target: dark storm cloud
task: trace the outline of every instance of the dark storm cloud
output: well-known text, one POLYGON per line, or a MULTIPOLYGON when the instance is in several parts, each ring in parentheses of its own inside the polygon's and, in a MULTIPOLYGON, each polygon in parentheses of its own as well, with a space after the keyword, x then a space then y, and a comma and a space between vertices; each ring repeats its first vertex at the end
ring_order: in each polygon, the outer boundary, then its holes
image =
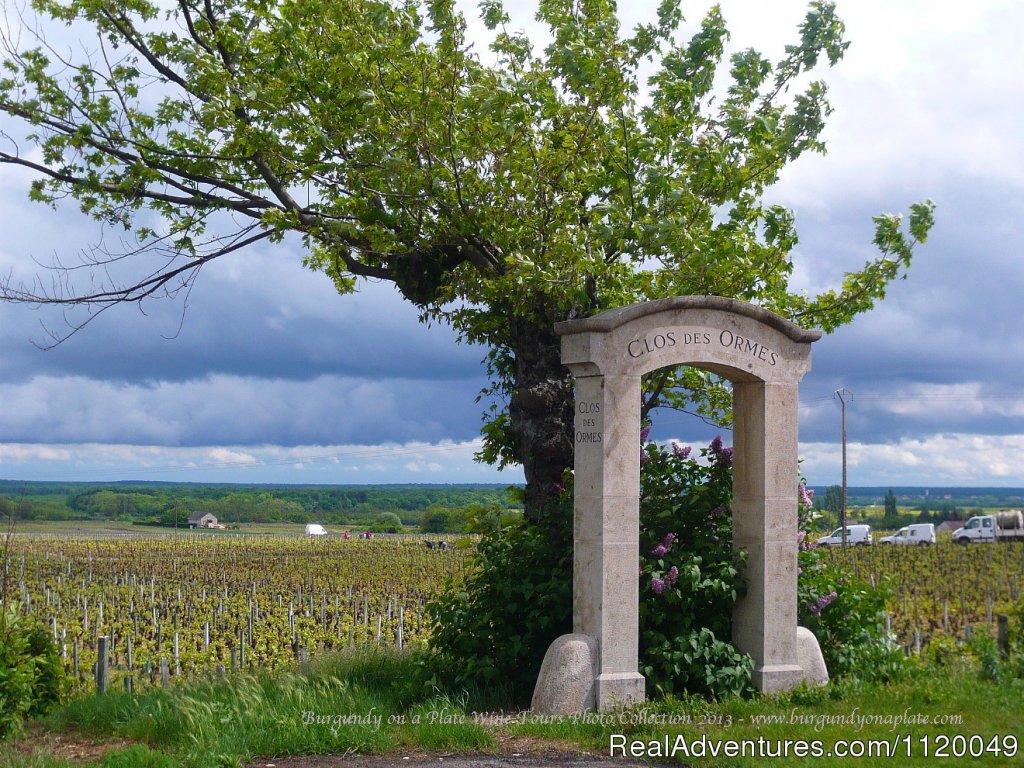
POLYGON ((128 385, 76 377, 38 377, 20 384, 0 384, 0 433, 10 442, 43 443, 77 443, 90 442, 164 446, 377 444, 476 438, 479 428, 479 408, 474 406, 475 382, 393 379, 385 381, 329 376, 306 381, 218 376, 186 382, 162 382, 150 386, 128 385))
MULTIPOLYGON (((932 193, 938 204, 937 221, 927 244, 919 248, 906 280, 895 282, 877 308, 814 345, 813 369, 801 385, 802 400, 810 405, 801 416, 801 438, 809 441, 835 439, 837 405, 822 402, 843 386, 851 393, 847 425, 865 442, 884 442, 914 435, 954 432, 969 434, 1011 434, 1024 432, 1024 328, 1023 313, 1024 279, 1019 262, 1020 245, 1024 240, 1024 209, 1020 189, 1011 184, 964 176, 952 177, 932 193)), ((859 205, 840 222, 805 222, 803 243, 823 249, 831 238, 850 233, 856 221, 871 217, 867 205, 859 205)))
MULTIPOLYGON (((826 75, 835 112, 828 120, 829 157, 804 156, 770 195, 796 210, 800 235, 797 280, 813 292, 837 286, 842 274, 873 258, 871 216, 930 196, 938 202, 937 222, 927 245, 920 248, 907 280, 895 283, 877 308, 814 345, 814 367, 801 386, 801 441, 814 447, 804 468, 815 468, 817 483, 838 480, 839 405, 831 394, 842 386, 851 393, 848 420, 852 464, 861 481, 940 478, 983 483, 1019 477, 1024 440, 1024 269, 1024 160, 1018 133, 1022 122, 1020 9, 1011 5, 931 6, 923 16, 914 5, 865 0, 841 9, 854 43, 841 66, 826 75)), ((480 406, 472 401, 483 382, 482 349, 456 345, 450 329, 419 325, 416 311, 385 286, 369 286, 360 297, 338 297, 325 277, 302 270, 300 248, 289 245, 241 253, 206 270, 186 302, 161 302, 116 309, 51 353, 38 352, 27 339, 41 340, 40 318, 60 332, 61 316, 0 304, 0 448, 6 441, 146 443, 157 446, 373 443, 472 438, 478 432, 480 406)), ((96 237, 94 227, 66 205, 56 213, 25 202, 28 176, 6 167, 0 174, 0 273, 29 279, 40 271, 25 256, 67 258, 96 237)), ((726 0, 736 46, 790 42, 806 3, 773 4, 726 0)), ((652 437, 704 444, 723 429, 660 414, 652 437)), ((42 454, 59 449, 6 444, 9 455, 42 454)), ((654 8, 641 3, 628 9, 645 22, 654 8)), ((528 23, 534 7, 519 5, 516 16, 528 23)), ((703 12, 695 6, 688 15, 696 22, 703 12)))
MULTIPOLYGON (((188 296, 151 301, 143 307, 116 306, 57 347, 43 352, 32 344, 48 341, 43 325, 59 333, 70 328, 61 312, 0 303, 0 442, 102 442, 165 445, 331 444, 475 438, 479 431, 481 406, 474 401, 485 381, 482 348, 459 344, 451 328, 420 323, 418 312, 386 284, 364 284, 358 294, 339 297, 326 277, 301 268, 301 252, 288 244, 251 252, 208 265, 188 296)), ((96 239, 95 229, 72 209, 49 210, 16 202, 9 185, 0 185, 1 211, 14 211, 24 226, 7 227, 0 248, 0 270, 25 280, 45 271, 27 257, 49 264, 54 254, 68 264, 78 246, 96 239)))
MULTIPOLYGON (((44 353, 32 346, 48 340, 42 324, 60 334, 69 327, 59 312, 0 305, 0 340, 7 353, 0 367, 0 380, 13 380, 34 372, 77 375, 123 381, 165 380, 182 381, 217 373, 251 376, 272 376, 301 380, 336 372, 369 377, 460 378, 479 376, 482 349, 457 344, 450 328, 420 324, 417 311, 386 285, 368 284, 355 296, 338 296, 325 276, 302 269, 298 252, 282 245, 278 250, 247 253, 234 264, 212 264, 203 271, 189 297, 154 300, 140 309, 132 305, 112 308, 68 341, 44 353)), ((9 253, 26 247, 10 240, 2 247, 9 253)))

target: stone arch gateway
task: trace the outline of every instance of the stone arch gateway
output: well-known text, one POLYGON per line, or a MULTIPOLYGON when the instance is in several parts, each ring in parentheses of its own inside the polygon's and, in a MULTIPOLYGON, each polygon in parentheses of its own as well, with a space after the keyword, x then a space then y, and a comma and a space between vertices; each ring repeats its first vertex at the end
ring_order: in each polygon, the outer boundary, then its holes
POLYGON ((645 680, 638 670, 639 549, 639 476, 641 376, 665 366, 690 365, 719 374, 732 382, 734 398, 734 547, 748 549, 747 592, 733 610, 733 643, 755 660, 754 684, 766 693, 788 689, 807 679, 827 679, 814 636, 797 626, 797 423, 799 382, 810 368, 811 344, 821 337, 759 307, 722 297, 677 297, 614 309, 589 318, 556 324, 562 342, 562 361, 575 376, 575 456, 573 634, 557 639, 546 655, 534 697, 534 710, 554 713, 602 709, 643 701, 645 680))

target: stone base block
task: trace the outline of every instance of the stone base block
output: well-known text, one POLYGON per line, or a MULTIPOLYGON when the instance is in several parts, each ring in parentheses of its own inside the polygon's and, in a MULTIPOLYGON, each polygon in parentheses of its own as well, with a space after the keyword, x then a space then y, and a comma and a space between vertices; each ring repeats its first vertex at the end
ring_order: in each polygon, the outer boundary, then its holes
POLYGON ((594 710, 597 702, 595 681, 598 667, 598 640, 586 634, 574 633, 559 637, 551 645, 545 655, 535 688, 531 706, 533 712, 540 714, 564 715, 594 710))
POLYGON ((609 673, 599 675, 596 680, 596 701, 598 710, 603 712, 622 707, 627 707, 644 702, 645 698, 645 678, 637 672, 630 673, 609 673))
POLYGON ((829 676, 818 641, 813 633, 807 628, 797 626, 797 645, 798 661, 803 671, 802 681, 812 685, 823 685, 828 683, 829 676))
POLYGON ((787 691, 799 685, 803 679, 804 671, 802 667, 797 665, 766 665, 763 667, 754 669, 752 676, 752 683, 759 690, 767 694, 777 693, 787 691))

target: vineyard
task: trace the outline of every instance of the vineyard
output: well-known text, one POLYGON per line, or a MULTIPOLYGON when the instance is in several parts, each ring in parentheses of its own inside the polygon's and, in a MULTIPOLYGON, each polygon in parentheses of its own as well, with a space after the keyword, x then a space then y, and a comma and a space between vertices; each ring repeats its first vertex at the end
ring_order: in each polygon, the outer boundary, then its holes
POLYGON ((904 646, 922 641, 941 633, 962 637, 971 630, 995 626, 997 615, 1018 602, 1024 592, 1024 544, 1009 542, 960 546, 947 541, 933 546, 877 546, 829 550, 826 557, 856 576, 875 584, 886 581, 894 594, 889 606, 892 631, 904 646))
POLYGON ((7 576, 9 595, 19 602, 21 612, 33 614, 50 626, 71 675, 83 687, 91 684, 100 638, 104 638, 112 676, 133 687, 177 675, 221 669, 270 669, 324 649, 372 644, 398 646, 423 642, 428 630, 424 604, 450 580, 460 579, 470 563, 471 548, 448 541, 443 549, 416 538, 320 539, 273 537, 216 537, 192 536, 102 538, 18 537, 12 543, 7 576))
MULTIPOLYGON (((173 676, 240 669, 274 669, 309 654, 347 646, 385 645, 398 646, 422 643, 428 634, 425 603, 449 582, 461 579, 471 565, 472 545, 449 540, 443 549, 416 537, 347 540, 272 536, 224 537, 187 535, 146 537, 15 537, 7 563, 8 595, 19 603, 21 613, 33 614, 49 627, 80 690, 91 688, 100 637, 105 645, 113 684, 135 687, 169 681, 173 676)), ((997 615, 1019 601, 1024 590, 1024 545, 1013 543, 960 547, 945 543, 930 547, 860 547, 826 552, 825 557, 867 581, 888 583, 895 594, 890 606, 892 630, 905 646, 944 633, 956 635, 994 625, 997 615)))

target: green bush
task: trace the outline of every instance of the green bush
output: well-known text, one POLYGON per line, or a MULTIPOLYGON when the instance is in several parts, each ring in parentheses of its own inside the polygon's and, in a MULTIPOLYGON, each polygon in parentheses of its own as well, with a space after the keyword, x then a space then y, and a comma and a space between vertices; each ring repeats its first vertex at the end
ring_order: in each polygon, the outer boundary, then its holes
POLYGON ((891 596, 891 591, 883 583, 876 587, 845 572, 836 566, 822 563, 816 551, 810 549, 799 552, 800 572, 798 592, 798 622, 812 631, 816 636, 830 675, 834 677, 856 677, 869 682, 884 682, 902 679, 909 674, 910 666, 902 649, 885 631, 884 616, 886 602, 891 596))
MULTIPOLYGON (((641 452, 639 664, 651 694, 721 696, 749 691, 753 661, 730 644, 732 609, 742 589, 745 554, 732 552, 732 451, 717 438, 697 456, 678 444, 667 449, 648 443, 641 452)), ((431 642, 437 680, 467 687, 507 685, 519 704, 528 701, 546 649, 556 637, 570 631, 572 608, 572 492, 568 486, 561 499, 534 524, 526 523, 483 536, 474 572, 463 585, 452 589, 428 606, 434 626, 431 642)), ((800 554, 798 612, 800 623, 815 632, 831 675, 874 681, 896 680, 908 675, 910 667, 901 649, 885 634, 883 612, 888 593, 821 563, 816 553, 805 549, 800 554)), ((801 512, 810 512, 810 492, 800 489, 801 512)))
POLYGON ((997 683, 1002 681, 1007 670, 996 640, 990 632, 982 630, 973 632, 967 643, 968 648, 977 660, 979 676, 983 681, 997 683))
POLYGON ((701 462, 690 455, 690 449, 675 445, 669 451, 649 443, 642 454, 640 534, 641 560, 640 608, 640 667, 651 690, 666 694, 686 692, 712 696, 740 693, 749 688, 753 664, 749 656, 739 653, 730 641, 732 609, 742 586, 742 560, 732 550, 732 522, 729 507, 732 491, 732 453, 718 437, 701 454, 701 462))
POLYGON ((462 533, 466 531, 467 521, 465 512, 460 509, 452 509, 436 505, 432 505, 422 511, 419 525, 421 533, 462 533))
POLYGON ((502 690, 518 701, 528 700, 546 649, 553 639, 572 630, 572 556, 571 503, 566 495, 561 502, 543 513, 537 524, 524 524, 485 535, 479 543, 475 569, 461 586, 454 587, 426 606, 434 627, 430 641, 436 683, 445 688, 502 690))
MULTIPOLYGON (((731 452, 717 439, 699 462, 683 449, 667 451, 650 444, 645 448, 641 478, 641 543, 640 666, 652 691, 667 693, 686 691, 718 696, 748 688, 752 663, 729 643, 732 606, 742 581, 731 543, 731 518, 727 509, 731 490, 731 452), (685 539, 678 545, 656 550, 669 532, 685 539), (656 592, 655 579, 664 584, 666 578, 674 582, 656 592)), ((427 606, 434 624, 431 642, 438 682, 476 688, 501 684, 520 704, 529 700, 546 649, 555 638, 572 630, 572 496, 570 475, 560 501, 542 514, 541 519, 485 535, 479 545, 475 571, 461 587, 454 588, 427 606)))
POLYGON ((0 741, 20 731, 25 718, 41 715, 60 700, 65 684, 63 667, 55 646, 48 632, 16 614, 12 607, 6 607, 0 615, 0 741))
POLYGON ((403 531, 403 525, 400 516, 393 512, 384 512, 377 516, 372 523, 370 527, 374 532, 387 533, 397 533, 403 531))

